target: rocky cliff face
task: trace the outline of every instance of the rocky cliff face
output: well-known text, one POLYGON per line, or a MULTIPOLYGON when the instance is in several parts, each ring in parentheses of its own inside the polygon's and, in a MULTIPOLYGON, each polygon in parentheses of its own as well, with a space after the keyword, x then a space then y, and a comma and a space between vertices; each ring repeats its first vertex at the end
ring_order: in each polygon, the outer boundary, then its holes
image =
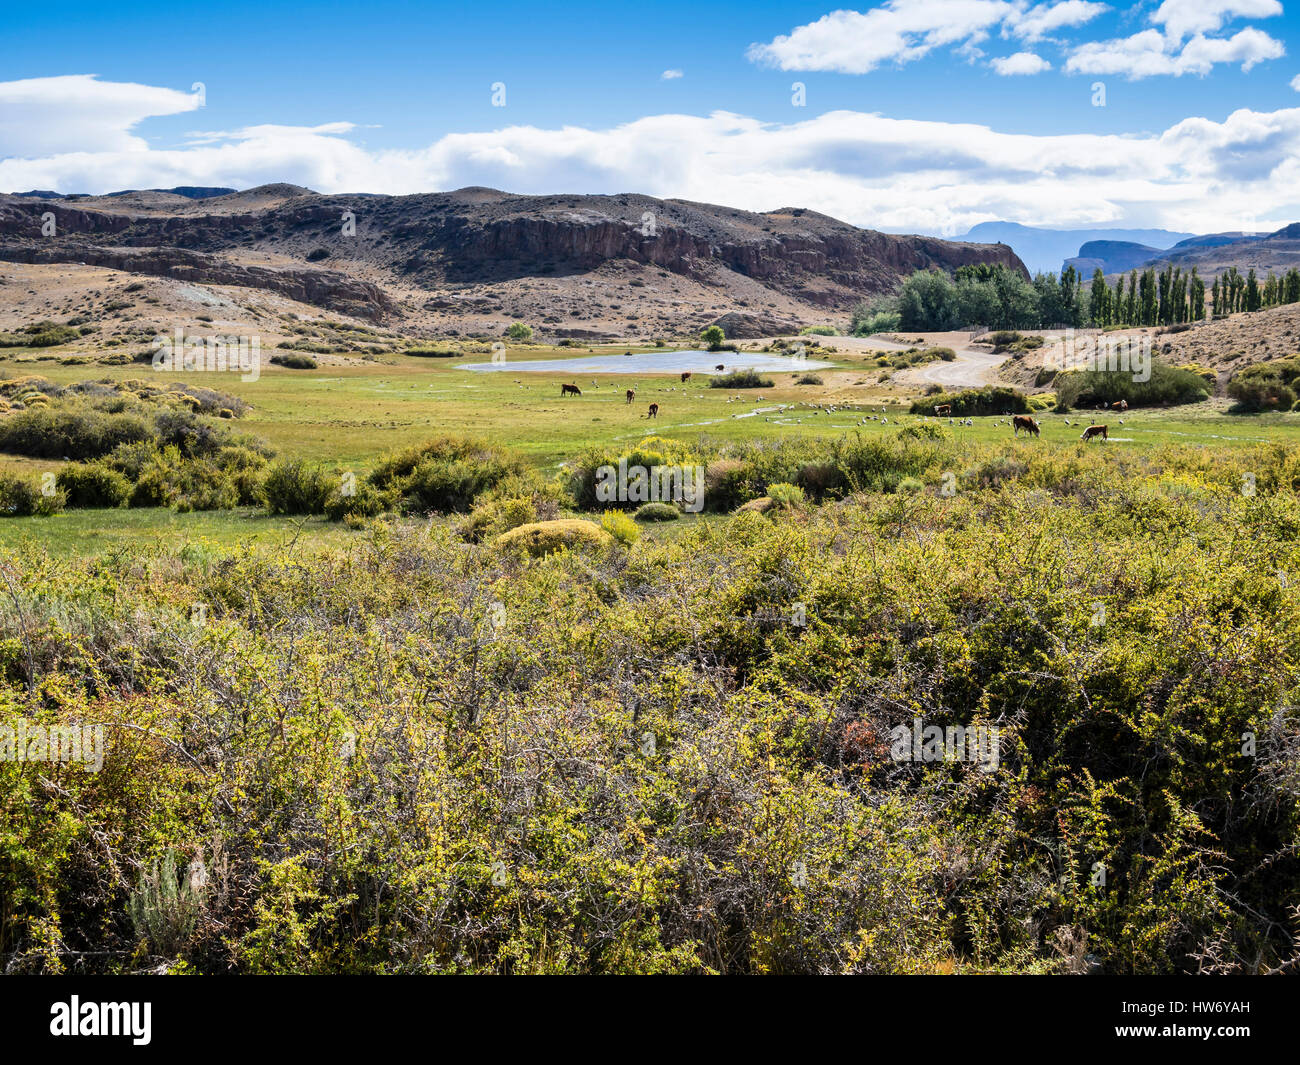
MULTIPOLYGON (((0 196, 0 258, 29 262, 82 262, 223 284, 263 287, 346 313, 377 320, 413 306, 436 310, 477 306, 482 310, 537 314, 581 283, 620 301, 606 305, 620 311, 641 296, 610 288, 609 267, 680 278, 683 283, 656 313, 666 321, 672 306, 686 319, 736 303, 797 320, 819 312, 845 312, 861 298, 891 291, 911 271, 993 261, 1024 272, 1021 262, 1007 245, 981 245, 873 232, 795 207, 761 214, 641 195, 521 197, 482 188, 457 192, 399 197, 296 195, 258 198, 258 190, 188 204, 183 211, 168 206, 172 197, 123 203, 106 196, 64 202, 0 196), (54 216, 56 236, 41 236, 42 217, 54 216), (254 265, 246 259, 274 256, 277 265, 254 265)), ((618 285, 638 285, 637 279, 619 277, 618 285)))

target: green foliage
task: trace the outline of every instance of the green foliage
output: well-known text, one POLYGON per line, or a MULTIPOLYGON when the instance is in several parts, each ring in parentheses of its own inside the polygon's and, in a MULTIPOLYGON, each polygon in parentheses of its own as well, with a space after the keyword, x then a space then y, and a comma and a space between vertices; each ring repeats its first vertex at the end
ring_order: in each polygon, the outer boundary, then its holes
POLYGON ((955 393, 944 393, 926 396, 912 404, 910 409, 913 414, 933 415, 935 406, 950 405, 954 416, 1002 415, 1030 413, 1031 407, 1025 395, 1017 390, 1005 387, 986 386, 978 390, 970 389, 955 393))
POLYGON ((802 488, 796 485, 780 482, 767 485, 766 496, 779 506, 786 509, 797 509, 803 506, 805 502, 805 494, 802 488))
POLYGON ((65 493, 68 506, 84 508, 110 508, 124 506, 130 501, 133 485, 122 473, 104 464, 68 464, 59 471, 57 479, 58 486, 65 493))
POLYGON ((270 362, 275 365, 290 369, 307 370, 318 369, 318 362, 308 355, 298 354, 276 354, 271 357, 270 362))
POLYGON ((770 388, 775 385, 772 379, 763 377, 756 371, 751 368, 713 376, 709 378, 709 388, 734 389, 770 388))
POLYGON ((145 941, 157 955, 174 956, 186 946, 194 934, 204 903, 204 891, 197 867, 186 871, 184 878, 178 873, 174 852, 169 849, 153 869, 140 875, 128 901, 128 910, 137 939, 145 941))
POLYGON ((60 489, 50 495, 44 493, 41 486, 33 479, 0 472, 0 517, 47 516, 63 510, 66 503, 66 496, 60 489))
POLYGON ((1110 403, 1125 400, 1133 407, 1177 405, 1204 401, 1208 396, 1204 380, 1194 373, 1173 367, 1158 360, 1152 360, 1149 381, 1133 381, 1133 374, 1127 371, 1102 369, 1059 373, 1053 380, 1057 395, 1057 410, 1066 411, 1075 408, 1087 409, 1100 403, 1110 403))
POLYGON ((43 347, 67 344, 79 338, 81 334, 78 329, 48 321, 41 321, 12 332, 0 332, 0 348, 17 347, 43 347))
POLYGON ((507 554, 523 554, 538 557, 580 547, 600 547, 612 541, 611 534, 595 523, 579 519, 560 519, 521 525, 497 537, 496 544, 507 554))
POLYGON ((1106 973, 1258 972, 1291 964, 1296 948, 1286 917, 1300 870, 1300 798, 1295 779, 1300 612, 1273 572, 1300 568, 1300 451, 1293 447, 1054 450, 1015 441, 973 448, 900 435, 807 450, 773 445, 715 461, 746 477, 808 463, 844 471, 897 473, 894 495, 854 494, 773 522, 754 514, 710 518, 620 551, 593 521, 520 526, 485 549, 440 526, 375 524, 345 547, 287 553, 281 544, 211 554, 141 545, 119 558, 56 563, 36 545, 11 558, 12 601, 0 614, 0 723, 101 720, 109 741, 103 771, 0 762, 0 947, 7 972, 136 970, 159 961, 189 972, 786 973, 1074 972, 1090 954, 1106 973), (999 766, 894 760, 890 733, 920 717, 941 727, 983 724, 1000 728, 999 766), (956 495, 922 491, 947 469, 960 473, 956 495), (188 624, 190 603, 210 604, 207 626, 188 624), (1240 493, 1242 472, 1255 474, 1256 494, 1240 493))
POLYGON ((1297 381, 1300 377, 1300 356, 1254 364, 1247 367, 1233 376, 1227 384, 1227 395, 1236 401, 1239 408, 1246 411, 1291 410, 1297 401, 1297 381))
POLYGON ((888 333, 896 331, 901 327, 901 317, 897 310, 896 301, 889 299, 872 303, 860 302, 853 308, 850 335, 861 337, 881 333, 888 333))
POLYGON ((649 502, 638 507, 633 516, 635 521, 645 523, 653 523, 679 520, 682 512, 673 504, 658 502, 649 502))
POLYGON ((532 339, 533 335, 533 330, 531 326, 521 322, 514 322, 506 329, 506 336, 515 341, 527 341, 532 339))
POLYGON ((624 546, 629 546, 639 539, 641 532, 634 519, 621 510, 617 509, 605 510, 601 515, 600 525, 603 530, 624 546))
POLYGON ((800 329, 800 335, 837 336, 837 332, 832 326, 808 326, 800 329))
POLYGON ((726 338, 724 330, 720 326, 712 325, 705 328, 700 335, 700 339, 706 346, 709 351, 720 351, 726 338))
POLYGON ((400 499, 405 509, 416 512, 469 512, 480 496, 496 488, 508 479, 524 477, 527 469, 520 455, 475 439, 444 437, 393 453, 383 459, 369 478, 379 492, 390 492, 400 499))
POLYGON ((339 478, 332 476, 319 466, 295 459, 274 463, 267 471, 261 486, 267 510, 272 514, 322 514, 337 488, 339 478))

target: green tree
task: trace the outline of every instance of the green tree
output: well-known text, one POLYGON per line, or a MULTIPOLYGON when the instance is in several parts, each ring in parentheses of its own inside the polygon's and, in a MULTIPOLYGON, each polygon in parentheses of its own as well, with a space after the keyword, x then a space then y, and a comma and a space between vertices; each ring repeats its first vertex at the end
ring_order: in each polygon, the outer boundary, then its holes
POLYGON ((706 345, 708 350, 715 351, 719 349, 726 339, 724 330, 719 325, 710 325, 701 332, 700 337, 701 341, 706 345))

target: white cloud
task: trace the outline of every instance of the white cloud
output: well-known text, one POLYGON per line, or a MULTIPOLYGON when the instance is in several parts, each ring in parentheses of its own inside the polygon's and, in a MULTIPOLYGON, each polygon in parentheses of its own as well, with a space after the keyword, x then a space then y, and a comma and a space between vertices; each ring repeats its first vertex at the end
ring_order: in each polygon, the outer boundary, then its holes
POLYGON ((866 73, 891 60, 902 63, 922 58, 937 47, 977 43, 1018 8, 1005 0, 887 0, 885 4, 862 13, 848 10, 835 11, 810 24, 801 26, 767 44, 752 44, 747 54, 751 60, 776 66, 783 70, 828 71, 856 74, 866 73))
POLYGON ((1290 83, 1290 87, 1294 90, 1300 92, 1300 75, 1297 75, 1290 83))
POLYGON ((684 77, 684 72, 679 69, 667 69, 662 73, 661 78, 663 80, 674 80, 684 77))
POLYGON ((1150 17, 1152 24, 1164 26, 1166 34, 1176 43, 1189 35, 1216 31, 1233 18, 1264 18, 1282 14, 1283 9, 1279 0, 1165 0, 1150 17))
POLYGON ((1260 62, 1281 57, 1286 52, 1281 42, 1254 27, 1244 29, 1229 38, 1212 38, 1198 33, 1183 45, 1154 29, 1144 31, 1126 38, 1084 44, 1073 51, 1065 65, 1066 73, 1121 74, 1134 80, 1157 75, 1180 76, 1187 74, 1206 75, 1219 63, 1241 64, 1241 70, 1248 70, 1260 62))
POLYGON ((97 75, 89 74, 27 79, 0 83, 0 158, 37 156, 65 151, 112 151, 143 150, 147 144, 130 132, 145 118, 175 114, 198 108, 198 96, 171 89, 136 84, 97 81, 97 75))
POLYGON ((1292 191, 1300 182, 1300 108, 1270 112, 1237 111, 1221 123, 1192 117, 1159 134, 1136 136, 1069 134, 1050 136, 1005 133, 982 125, 896 119, 843 110, 788 124, 768 123, 737 114, 655 115, 609 129, 514 127, 449 135, 419 150, 370 150, 353 143, 348 122, 307 128, 270 125, 197 135, 186 145, 166 150, 137 146, 96 148, 0 162, 0 190, 47 189, 94 192, 188 184, 242 187, 283 180, 330 192, 412 193, 480 184, 525 193, 638 191, 757 210, 802 205, 860 225, 893 230, 956 233, 991 217, 1058 226, 1115 223, 1208 231, 1237 228, 1252 216, 1284 223, 1295 207, 1292 191))
POLYGON ((1051 69, 1051 64, 1041 57, 1031 52, 1019 52, 1010 56, 994 59, 991 64, 997 73, 1004 76, 1027 75, 1034 75, 1051 69))
POLYGON ((1083 25, 1110 9, 1107 4, 1088 0, 1063 0, 1054 4, 1042 4, 1029 9, 1011 20, 1008 30, 1011 34, 1029 41, 1035 41, 1056 30, 1083 25))
POLYGON ((752 44, 747 54, 752 61, 770 64, 785 70, 822 71, 864 74, 891 60, 901 64, 922 58, 937 48, 950 47, 969 59, 979 54, 978 45, 1000 27, 1003 36, 1035 41, 1056 30, 1083 25, 1110 8, 1094 0, 1070 0, 1032 5, 1026 0, 890 0, 864 12, 838 10, 764 44, 752 44))

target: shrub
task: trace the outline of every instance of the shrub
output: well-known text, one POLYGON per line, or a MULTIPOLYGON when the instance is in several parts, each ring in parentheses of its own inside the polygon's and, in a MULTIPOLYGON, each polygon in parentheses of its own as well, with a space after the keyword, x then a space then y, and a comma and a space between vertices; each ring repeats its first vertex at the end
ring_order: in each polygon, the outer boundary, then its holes
POLYGON ((618 542, 628 547, 640 538, 640 530, 634 520, 621 510, 617 509, 604 511, 601 516, 601 528, 618 542))
POLYGON ((337 482, 321 468, 299 460, 286 460, 274 464, 267 472, 261 486, 267 510, 272 514, 323 514, 337 482))
POLYGON ((951 434, 943 427, 931 422, 922 422, 901 428, 896 435, 901 440, 919 440, 942 441, 951 440, 951 434))
POLYGON ((307 262, 317 262, 322 261, 330 257, 331 253, 329 249, 324 247, 317 247, 306 255, 307 262))
POLYGON ((746 369, 711 377, 709 381, 709 388, 737 389, 770 388, 774 385, 773 380, 761 376, 754 369, 746 369))
POLYGON ((1300 356, 1250 365, 1236 374, 1228 382, 1226 391, 1229 397, 1236 400, 1238 408, 1245 411, 1288 410, 1294 406, 1300 386, 1300 356))
POLYGON ((355 491, 350 494, 344 494, 341 488, 333 489, 324 505, 324 512, 332 521, 376 517, 391 508, 392 502, 383 495, 370 482, 358 482, 355 486, 355 491))
POLYGON ((612 541, 611 535, 592 522, 580 519, 562 519, 522 525, 498 536, 495 542, 500 548, 508 552, 521 552, 534 557, 583 546, 594 547, 604 546, 612 541))
POLYGON ((767 496, 777 505, 786 509, 798 509, 805 504, 805 494, 802 488, 793 484, 777 482, 769 485, 767 489, 767 496))
POLYGON ((100 464, 69 464, 58 472, 58 486, 65 492, 68 506, 76 508, 113 508, 125 506, 132 496, 132 484, 121 472, 100 464))
POLYGON ((823 380, 819 375, 810 372, 799 375, 796 379, 795 383, 799 385, 823 385, 823 380))
POLYGON ((272 364, 291 369, 309 370, 319 368, 316 360, 307 355, 292 354, 288 355, 277 354, 272 356, 270 360, 272 364))
POLYGON ((633 517, 635 521, 644 523, 674 521, 678 520, 681 516, 681 511, 675 506, 667 503, 657 502, 650 502, 641 505, 634 513, 633 517))
POLYGON ((1152 360, 1150 379, 1144 382, 1133 381, 1131 371, 1102 369, 1087 371, 1072 371, 1058 374, 1053 381, 1057 396, 1057 410, 1063 412, 1076 407, 1085 409, 1101 403, 1109 404, 1123 399, 1133 407, 1195 403, 1206 399, 1209 395, 1204 382, 1197 374, 1175 368, 1159 360, 1152 360))
POLYGON ((382 491, 392 489, 410 511, 470 512, 477 498, 512 478, 524 478, 529 471, 519 455, 476 439, 444 437, 391 454, 384 459, 371 475, 371 481, 382 491))
POLYGON ((0 420, 0 451, 39 458, 93 459, 103 456, 122 444, 148 440, 154 435, 144 420, 136 415, 112 415, 89 408, 61 408, 39 409, 33 407, 0 420))
POLYGON ((61 490, 57 490, 51 495, 45 495, 35 480, 0 472, 0 516, 10 517, 19 516, 47 516, 63 510, 67 498, 61 490))
POLYGON ((827 326, 808 326, 800 330, 800 335, 837 336, 837 332, 833 327, 827 326))
POLYGON ((518 341, 526 341, 532 339, 533 335, 533 330, 531 326, 521 322, 514 322, 505 330, 505 335, 511 339, 518 341))
POLYGON ((981 389, 926 396, 910 405, 910 413, 932 415, 936 406, 951 405, 953 416, 998 415, 1009 413, 1028 413, 1031 408, 1026 396, 1017 390, 1005 387, 986 386, 981 389))

